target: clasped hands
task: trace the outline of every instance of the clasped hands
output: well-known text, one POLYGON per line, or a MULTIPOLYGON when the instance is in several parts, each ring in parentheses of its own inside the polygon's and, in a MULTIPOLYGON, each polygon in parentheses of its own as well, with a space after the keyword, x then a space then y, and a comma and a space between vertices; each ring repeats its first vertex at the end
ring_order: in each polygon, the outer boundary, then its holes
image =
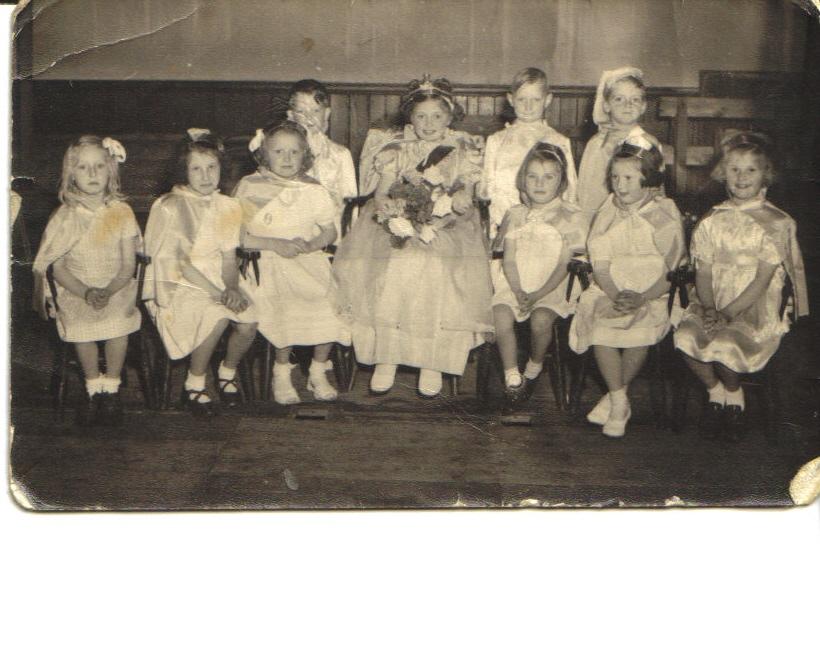
POLYGON ((275 242, 273 246, 273 251, 284 258, 293 258, 301 254, 310 253, 316 249, 307 241, 302 238, 298 237, 291 239, 280 239, 275 242))
POLYGON ((105 288, 89 287, 86 291, 84 297, 85 302, 91 306, 94 310, 98 311, 107 306, 111 296, 111 292, 105 288))
POLYGON ((221 291, 217 291, 218 295, 214 295, 215 299, 231 311, 235 313, 242 313, 250 306, 250 302, 246 296, 236 287, 227 287, 221 291))
POLYGON ((703 318, 703 325, 705 332, 709 335, 713 335, 729 324, 732 318, 729 315, 714 308, 708 308, 704 311, 703 318))
POLYGON ((518 291, 513 291, 521 313, 530 313, 534 305, 540 298, 532 294, 519 289, 518 291))
POLYGON ((613 301, 614 310, 622 315, 626 315, 634 312, 646 303, 647 300, 644 294, 627 289, 620 291, 613 301))

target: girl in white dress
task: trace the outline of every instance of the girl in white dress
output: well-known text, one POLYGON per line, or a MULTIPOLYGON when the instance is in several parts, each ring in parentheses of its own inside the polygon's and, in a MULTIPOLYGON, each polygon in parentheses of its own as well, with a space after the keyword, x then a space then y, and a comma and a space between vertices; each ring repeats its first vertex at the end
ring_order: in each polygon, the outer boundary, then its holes
POLYGON ((666 274, 677 267, 685 252, 680 214, 673 201, 655 194, 662 181, 662 155, 653 144, 639 136, 624 143, 615 152, 609 170, 610 185, 613 192, 595 215, 587 244, 593 271, 593 283, 581 294, 570 330, 570 347, 580 354, 593 345, 596 361, 609 391, 586 417, 590 422, 602 425, 604 434, 610 437, 622 437, 631 414, 627 391, 630 383, 640 370, 648 354, 648 347, 662 340, 671 327, 667 306, 669 284, 666 274))
POLYGON ((175 360, 191 355, 184 387, 186 404, 195 415, 209 415, 213 413, 211 398, 206 391, 206 371, 218 342, 228 327, 232 326, 224 359, 219 366, 217 388, 222 401, 233 407, 239 400, 238 383, 236 379, 236 366, 253 341, 256 331, 255 310, 240 286, 235 249, 239 246, 242 219, 241 208, 237 201, 222 194, 219 189, 223 143, 208 130, 191 128, 184 139, 177 167, 177 182, 172 191, 156 200, 151 209, 146 229, 146 254, 152 258, 147 272, 144 296, 169 357, 175 360))
POLYGON ((78 411, 77 420, 80 424, 99 422, 115 424, 122 420, 122 406, 119 395, 120 377, 125 358, 129 335, 139 329, 141 321, 136 305, 135 257, 141 237, 133 211, 121 198, 119 164, 125 161, 125 150, 119 142, 109 137, 83 136, 70 145, 64 156, 59 197, 61 204, 49 220, 33 265, 35 280, 35 304, 43 316, 47 313, 46 299, 52 296, 46 281, 48 268, 52 267, 57 297, 51 304, 52 311, 56 308, 57 327, 61 340, 74 344, 85 378, 87 396, 78 411), (100 373, 98 342, 104 342, 105 373, 100 373))
POLYGON ((560 147, 542 142, 534 146, 521 165, 517 181, 523 203, 513 207, 507 212, 494 243, 494 251, 503 251, 503 266, 493 268, 493 311, 497 340, 504 370, 505 384, 509 393, 514 394, 526 384, 530 387, 541 373, 544 359, 552 337, 552 325, 558 317, 567 317, 573 312, 575 299, 568 301, 565 294, 568 263, 573 253, 583 252, 589 227, 588 221, 578 208, 564 201, 560 196, 568 184, 567 169, 568 164, 560 147), (514 325, 529 319, 531 328, 531 353, 522 377, 517 361, 517 346, 514 325))
POLYGON ((323 84, 313 79, 305 79, 295 83, 290 87, 288 118, 300 124, 306 129, 308 144, 313 157, 313 163, 307 174, 321 183, 328 191, 337 209, 337 214, 334 221, 337 232, 336 245, 342 236, 341 220, 345 205, 345 199, 357 196, 357 186, 355 169, 351 153, 347 148, 331 140, 327 135, 331 113, 329 93, 323 84))
POLYGON ((724 142, 722 158, 713 175, 725 184, 729 199, 716 207, 698 224, 692 239, 691 252, 696 272, 696 297, 688 307, 675 335, 675 346, 685 354, 687 363, 707 389, 709 401, 701 422, 701 430, 707 438, 717 438, 725 431, 724 437, 734 440, 742 435, 745 403, 738 373, 760 372, 778 349, 782 337, 789 329, 789 318, 784 312, 783 290, 787 274, 793 286, 793 308, 795 318, 809 314, 805 272, 794 219, 767 201, 765 192, 774 179, 770 142, 761 134, 741 133, 724 142))
POLYGON ((295 122, 287 120, 257 131, 249 146, 259 165, 257 172, 242 179, 234 193, 242 205, 245 222, 244 247, 262 252, 259 264, 260 280, 251 284, 250 293, 257 310, 260 331, 276 348, 273 376, 274 398, 279 404, 296 404, 300 398, 291 381, 290 353, 294 345, 314 346, 307 386, 317 400, 331 401, 337 399, 337 392, 327 379, 326 373, 331 367, 329 356, 334 343, 350 344, 349 330, 335 312, 336 288, 330 264, 322 249, 336 241, 337 208, 327 190, 305 173, 313 163, 305 129, 295 122))
POLYGON ((609 196, 610 190, 607 175, 609 164, 616 149, 625 139, 642 137, 660 149, 659 141, 643 129, 639 123, 646 111, 646 90, 642 71, 633 67, 624 67, 603 72, 598 85, 593 110, 593 120, 598 127, 598 132, 587 143, 581 160, 578 179, 578 202, 582 210, 592 216, 609 196))
POLYGON ((570 140, 549 125, 544 116, 552 100, 546 75, 542 70, 535 68, 525 68, 516 74, 506 99, 515 112, 515 121, 489 137, 487 141, 481 182, 478 192, 480 197, 490 201, 491 236, 494 236, 506 213, 511 207, 520 204, 519 191, 516 185, 517 176, 524 158, 537 142, 546 142, 559 147, 563 152, 566 163, 566 182, 561 196, 566 202, 574 203, 576 194, 576 172, 570 140))

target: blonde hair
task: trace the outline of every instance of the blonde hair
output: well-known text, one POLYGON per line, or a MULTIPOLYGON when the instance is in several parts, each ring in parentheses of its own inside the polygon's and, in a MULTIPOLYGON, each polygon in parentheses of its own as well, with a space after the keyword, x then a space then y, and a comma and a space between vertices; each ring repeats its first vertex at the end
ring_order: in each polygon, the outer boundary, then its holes
POLYGON ((73 170, 77 163, 79 150, 84 147, 95 146, 103 151, 109 174, 107 183, 103 198, 105 203, 125 199, 120 190, 119 164, 107 149, 103 147, 103 139, 94 135, 83 135, 70 144, 64 155, 58 197, 61 203, 70 206, 76 206, 84 194, 77 188, 73 174, 73 170))

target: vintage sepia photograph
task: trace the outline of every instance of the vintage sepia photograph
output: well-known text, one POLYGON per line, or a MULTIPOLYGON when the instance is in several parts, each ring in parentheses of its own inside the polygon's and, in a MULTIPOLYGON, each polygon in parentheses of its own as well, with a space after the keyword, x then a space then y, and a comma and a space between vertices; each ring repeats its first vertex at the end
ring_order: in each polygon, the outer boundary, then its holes
POLYGON ((35 511, 490 508, 786 507, 811 503, 820 492, 820 7, 809 0, 31 0, 17 5, 12 30, 9 487, 18 506, 35 511))

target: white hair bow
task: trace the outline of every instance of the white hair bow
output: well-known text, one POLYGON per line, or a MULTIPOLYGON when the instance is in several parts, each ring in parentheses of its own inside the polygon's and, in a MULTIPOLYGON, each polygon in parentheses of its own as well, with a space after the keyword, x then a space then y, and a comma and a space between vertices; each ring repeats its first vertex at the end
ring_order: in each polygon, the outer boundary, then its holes
POLYGON ((261 148, 265 137, 263 128, 258 128, 254 136, 250 141, 248 147, 251 152, 255 152, 261 148))
POLYGON ((622 143, 631 145, 639 148, 643 150, 651 150, 654 144, 647 138, 645 133, 641 132, 640 133, 630 134, 622 143))
POLYGON ((209 129, 199 128, 188 128, 187 133, 190 139, 195 142, 199 140, 203 137, 212 133, 209 129))
POLYGON ((102 146, 116 162, 121 163, 125 162, 126 158, 126 151, 123 145, 117 140, 110 137, 105 137, 102 141, 102 146))

